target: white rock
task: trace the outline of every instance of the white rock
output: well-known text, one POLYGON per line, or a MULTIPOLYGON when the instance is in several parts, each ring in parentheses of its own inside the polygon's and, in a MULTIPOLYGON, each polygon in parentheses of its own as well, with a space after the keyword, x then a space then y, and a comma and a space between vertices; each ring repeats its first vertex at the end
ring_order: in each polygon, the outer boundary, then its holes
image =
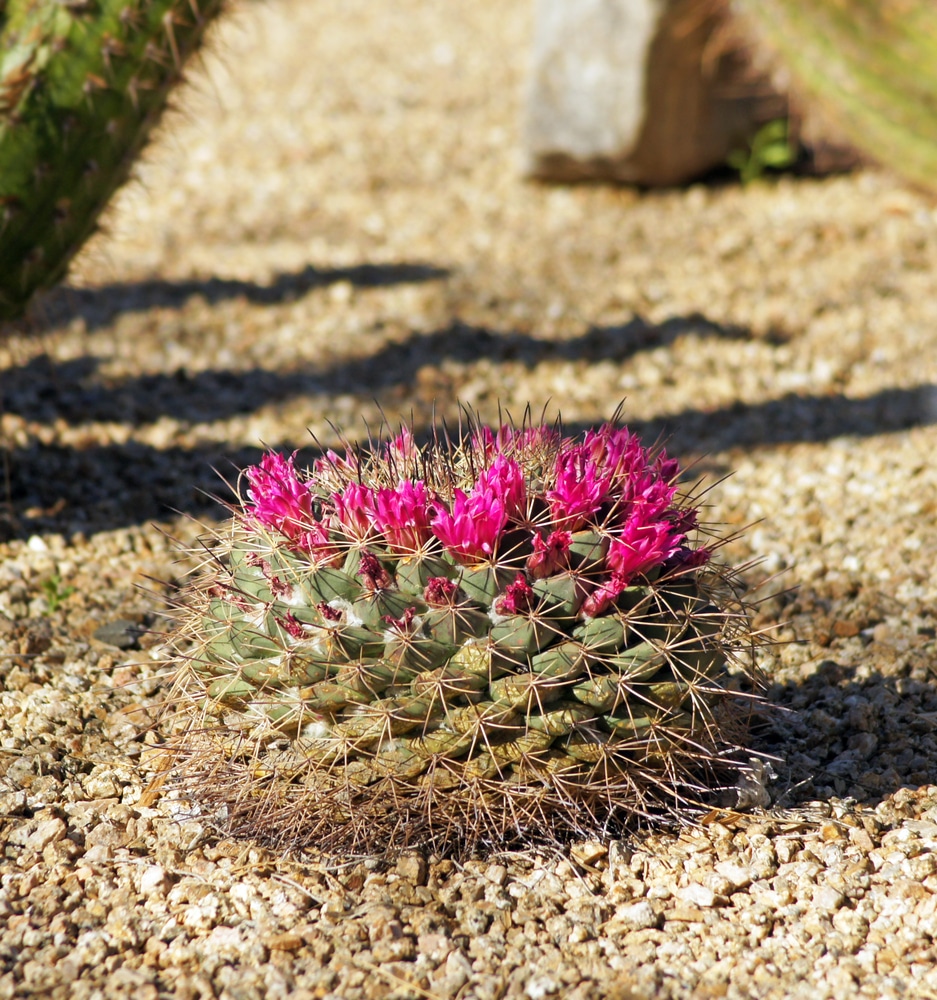
POLYGON ((526 995, 532 1000, 540 1000, 559 991, 559 984, 551 976, 544 974, 533 976, 528 982, 525 989, 526 995))
POLYGON ((745 888, 755 880, 754 875, 750 867, 734 860, 728 859, 715 864, 715 870, 729 881, 735 889, 745 888))
POLYGON ((150 865, 144 871, 141 876, 140 883, 140 893, 145 896, 164 891, 167 883, 167 874, 164 868, 159 865, 150 865))
POLYGON ((813 907, 820 911, 833 912, 841 908, 845 900, 843 893, 831 886, 820 886, 815 891, 812 898, 813 907))
POLYGON ((650 902, 646 899, 635 902, 621 905, 617 907, 613 916, 609 922, 615 929, 630 930, 646 929, 658 926, 659 918, 650 902))
POLYGON ((707 886, 699 883, 691 883, 690 885, 677 891, 678 898, 683 902, 702 908, 710 908, 716 905, 719 898, 713 890, 707 886))
POLYGON ((28 849, 35 851, 41 851, 47 846, 62 839, 67 831, 66 825, 60 818, 52 818, 40 822, 27 838, 25 844, 28 849))

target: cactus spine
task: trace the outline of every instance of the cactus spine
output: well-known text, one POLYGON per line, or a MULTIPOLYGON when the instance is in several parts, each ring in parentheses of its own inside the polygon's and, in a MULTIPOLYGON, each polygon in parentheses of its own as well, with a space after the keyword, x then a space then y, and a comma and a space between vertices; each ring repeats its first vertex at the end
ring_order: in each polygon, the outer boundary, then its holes
POLYGON ((180 80, 185 62, 201 43, 206 26, 224 6, 224 0, 47 0, 8 0, 0 19, 0 320, 18 317, 36 290, 61 280, 70 260, 94 230, 98 217, 117 187, 125 180, 136 157, 165 106, 172 87, 180 80))
POLYGON ((176 640, 178 672, 171 704, 178 712, 173 747, 185 793, 210 811, 222 809, 229 829, 284 844, 381 853, 415 843, 463 854, 480 843, 503 845, 609 833, 640 817, 692 810, 738 769, 736 752, 744 731, 738 695, 728 690, 730 668, 751 672, 751 631, 728 574, 709 560, 710 548, 697 543, 697 506, 677 492, 678 465, 664 454, 651 454, 625 429, 606 425, 575 441, 548 427, 481 429, 454 443, 443 439, 419 449, 407 430, 384 448, 325 454, 308 474, 298 473, 291 459, 272 453, 245 474, 246 496, 212 550, 212 564, 191 589, 176 640))

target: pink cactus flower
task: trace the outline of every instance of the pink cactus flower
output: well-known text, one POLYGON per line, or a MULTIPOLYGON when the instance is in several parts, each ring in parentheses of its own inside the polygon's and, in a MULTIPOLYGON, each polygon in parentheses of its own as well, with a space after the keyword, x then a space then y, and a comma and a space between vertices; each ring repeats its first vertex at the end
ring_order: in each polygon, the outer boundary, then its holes
POLYGON ((343 456, 329 448, 324 456, 316 460, 313 464, 313 470, 317 477, 330 483, 343 480, 348 481, 358 478, 360 471, 360 457, 348 448, 343 456))
POLYGON ((390 547, 397 552, 406 553, 419 551, 431 537, 427 493, 425 485, 422 481, 402 481, 396 489, 380 488, 375 495, 371 517, 373 525, 386 539, 390 547))
POLYGON ((431 530, 444 546, 459 562, 470 563, 490 558, 495 552, 508 518, 504 503, 498 496, 474 492, 468 496, 461 489, 455 489, 451 511, 440 503, 432 504, 435 516, 430 521, 431 530))
POLYGON ((375 515, 375 496, 373 490, 357 482, 353 482, 346 485, 341 492, 332 494, 335 517, 343 532, 351 539, 363 540, 372 535, 375 515))
POLYGON ((500 500, 509 519, 522 518, 526 513, 526 486, 522 466, 515 460, 499 454, 492 464, 481 472, 472 491, 472 495, 485 496, 492 496, 500 500))
POLYGON ((291 611, 287 611, 284 616, 276 616, 277 623, 287 631, 289 635, 295 639, 301 639, 306 636, 306 632, 302 624, 291 611))
POLYGON ((396 618, 392 615, 386 615, 382 616, 382 621, 388 625, 390 630, 404 636, 408 635, 414 631, 414 620, 416 617, 416 611, 415 607, 409 607, 405 609, 401 618, 396 618))
POLYGON ((527 559, 526 567, 529 574, 533 579, 542 579, 562 570, 568 566, 571 541, 571 535, 569 531, 555 530, 544 540, 542 532, 537 532, 533 537, 532 542, 534 551, 527 559))
POLYGON ((584 445, 577 445, 565 449, 556 456, 554 487, 545 493, 554 522, 565 530, 574 531, 586 523, 587 519, 598 511, 608 496, 610 477, 601 473, 595 461, 591 459, 584 445))
POLYGON ((260 465, 247 468, 246 474, 250 487, 247 492, 248 499, 253 503, 252 517, 260 524, 278 531, 292 539, 296 539, 314 518, 312 504, 312 494, 308 485, 300 480, 294 467, 295 452, 288 459, 276 452, 268 452, 263 456, 260 465))
POLYGON ((402 427, 399 433, 385 445, 385 454, 392 467, 400 469, 407 469, 419 459, 420 451, 409 427, 402 427))
POLYGON ((607 580, 600 583, 585 599, 579 612, 585 619, 600 616, 613 604, 628 585, 628 579, 617 573, 613 572, 607 580))
POLYGON ((336 623, 342 621, 344 616, 341 610, 336 608, 324 601, 317 603, 316 608, 326 622, 336 623))
POLYGON ((664 563, 678 551, 685 540, 684 536, 677 534, 669 521, 658 518, 652 509, 637 504, 622 528, 620 535, 611 542, 606 560, 608 566, 623 579, 630 582, 634 577, 664 563))
POLYGON ((427 604, 434 607, 443 607, 456 605, 459 589, 457 584, 444 577, 432 577, 427 582, 423 596, 427 604))
POLYGON ((392 587, 394 582, 392 577, 386 568, 373 553, 365 551, 361 553, 358 574, 361 578, 366 589, 372 591, 379 591, 392 587))
POLYGON ((269 452, 264 455, 260 465, 248 468, 245 473, 250 484, 247 495, 254 509, 247 508, 247 516, 267 528, 277 531, 289 539, 292 548, 309 553, 320 560, 334 557, 334 547, 329 538, 328 525, 316 519, 313 508, 313 496, 308 484, 299 479, 294 466, 295 452, 288 459, 276 452, 269 452))
POLYGON ((522 572, 518 572, 513 582, 506 587, 504 593, 497 597, 493 604, 493 609, 497 615, 511 615, 522 614, 530 610, 534 603, 535 593, 522 572))

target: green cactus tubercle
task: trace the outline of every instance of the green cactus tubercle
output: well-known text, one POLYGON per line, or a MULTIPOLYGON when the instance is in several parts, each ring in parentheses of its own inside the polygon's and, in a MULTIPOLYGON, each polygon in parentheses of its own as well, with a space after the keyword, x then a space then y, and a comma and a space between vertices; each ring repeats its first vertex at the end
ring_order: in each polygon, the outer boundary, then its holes
POLYGON ((409 433, 369 452, 326 455, 305 475, 274 452, 246 473, 247 495, 215 548, 216 566, 194 585, 177 638, 180 665, 173 702, 184 724, 174 746, 187 794, 211 810, 222 806, 231 829, 278 842, 380 852, 418 843, 461 853, 481 843, 504 844, 609 832, 639 817, 695 807, 719 781, 732 780, 741 712, 727 682, 732 667, 745 671, 752 636, 744 610, 698 537, 697 507, 678 493, 676 462, 645 450, 628 430, 607 425, 575 441, 548 427, 477 429, 457 444, 439 441, 418 449, 409 433))
POLYGON ((117 187, 125 180, 135 159, 164 108, 171 88, 180 80, 184 64, 201 43, 206 26, 224 6, 223 0, 8 0, 0 9, 0 319, 14 318, 22 312, 35 290, 60 281, 70 260, 94 230, 98 217, 117 187))

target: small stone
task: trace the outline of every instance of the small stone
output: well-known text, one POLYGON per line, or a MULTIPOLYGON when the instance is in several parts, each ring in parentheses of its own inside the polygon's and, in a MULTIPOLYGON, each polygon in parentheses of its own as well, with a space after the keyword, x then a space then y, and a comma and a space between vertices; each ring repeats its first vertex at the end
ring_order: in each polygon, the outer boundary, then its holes
POLYGON ((570 850, 571 857, 579 864, 588 867, 592 866, 598 861, 608 855, 608 849, 606 845, 596 841, 592 841, 573 845, 570 850))
POLYGON ((606 926, 607 931, 624 931, 654 928, 660 926, 661 918, 648 900, 643 899, 632 903, 624 904, 617 907, 613 916, 606 926))
POLYGON ((503 887, 507 880, 508 874, 507 869, 504 865, 493 864, 488 866, 485 872, 485 879, 499 887, 503 887))
POLYGON ((473 971, 471 963, 463 951, 460 949, 451 952, 447 958, 445 966, 445 974, 447 978, 461 979, 463 985, 468 981, 471 976, 473 971))
POLYGON ((747 887, 755 880, 754 875, 750 867, 734 860, 730 859, 716 863, 715 870, 727 879, 736 890, 747 887))
POLYGON ((263 936, 261 940, 264 946, 271 950, 278 950, 288 952, 296 951, 303 946, 303 938, 300 934, 293 932, 283 932, 263 936))
POLYGON ((699 907, 683 906, 677 906, 672 910, 665 912, 665 918, 668 921, 683 922, 703 922, 705 919, 705 911, 699 907))
POLYGON ((30 850, 41 852, 49 845, 63 839, 67 831, 65 822, 57 817, 40 822, 25 840, 25 847, 30 850))
POLYGON ((833 912, 839 910, 842 906, 845 900, 843 893, 831 886, 820 886, 814 891, 812 899, 813 907, 818 910, 826 912, 833 912))
POLYGON ((159 865, 150 865, 143 871, 140 881, 140 893, 145 896, 164 891, 168 882, 167 874, 164 868, 159 865))
POLYGON ((551 976, 547 974, 533 975, 528 981, 525 988, 526 996, 533 1000, 544 1000, 545 997, 558 993, 561 985, 551 976))
POLYGON ((684 902, 704 909, 711 908, 727 900, 723 897, 719 896, 709 887, 699 883, 692 883, 684 888, 677 890, 677 896, 684 902))
POLYGON ((396 866, 397 875, 405 881, 415 886, 421 886, 426 884, 427 872, 426 860, 422 854, 414 852, 400 856, 396 866))
POLYGON ((139 639, 145 630, 139 623, 128 619, 114 619, 98 627, 93 633, 93 637, 100 642, 122 649, 139 648, 139 639))

